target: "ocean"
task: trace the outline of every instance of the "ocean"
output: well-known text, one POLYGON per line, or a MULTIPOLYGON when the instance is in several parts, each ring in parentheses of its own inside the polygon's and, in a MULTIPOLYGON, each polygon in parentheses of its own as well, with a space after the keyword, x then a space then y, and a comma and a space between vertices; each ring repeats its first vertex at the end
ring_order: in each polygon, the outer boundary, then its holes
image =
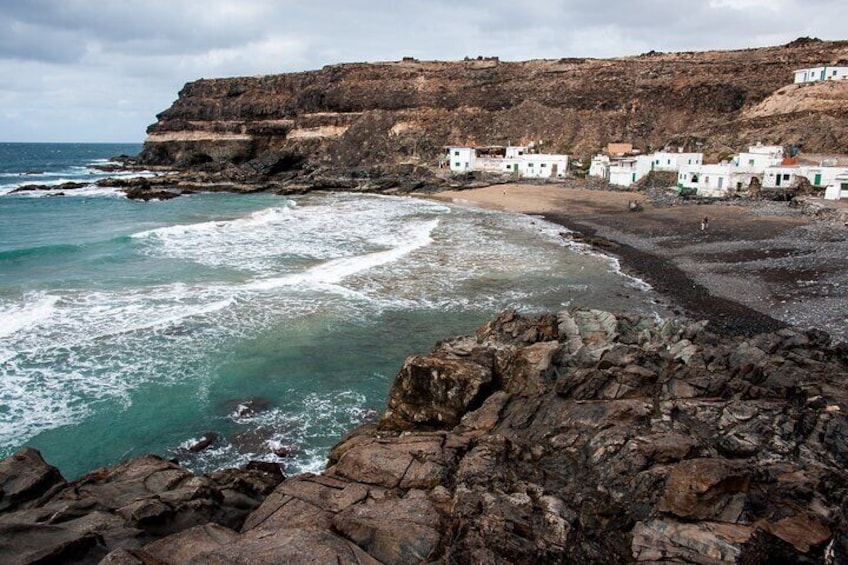
POLYGON ((133 202, 112 189, 94 187, 10 194, 15 187, 31 183, 92 182, 110 175, 91 168, 118 154, 137 154, 141 145, 89 144, 0 144, 0 456, 7 456, 26 444, 38 449, 69 478, 128 457, 152 453, 175 459, 201 473, 258 459, 279 462, 287 473, 322 470, 328 450, 345 432, 381 413, 392 379, 407 355, 428 352, 439 339, 470 332, 506 307, 533 314, 578 306, 657 313, 655 295, 641 282, 620 274, 617 263, 561 236, 562 228, 534 217, 455 206, 419 198, 317 192, 302 196, 197 194, 162 202, 133 202), (205 435, 215 439, 209 448, 195 453, 190 449, 205 435))

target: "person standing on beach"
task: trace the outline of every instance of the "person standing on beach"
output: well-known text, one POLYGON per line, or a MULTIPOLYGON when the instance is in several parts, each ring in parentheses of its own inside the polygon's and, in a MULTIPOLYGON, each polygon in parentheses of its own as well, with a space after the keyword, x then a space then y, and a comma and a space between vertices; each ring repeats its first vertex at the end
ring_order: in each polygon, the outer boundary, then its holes
POLYGON ((706 216, 704 216, 701 222, 701 231, 706 231, 709 225, 709 218, 706 216))

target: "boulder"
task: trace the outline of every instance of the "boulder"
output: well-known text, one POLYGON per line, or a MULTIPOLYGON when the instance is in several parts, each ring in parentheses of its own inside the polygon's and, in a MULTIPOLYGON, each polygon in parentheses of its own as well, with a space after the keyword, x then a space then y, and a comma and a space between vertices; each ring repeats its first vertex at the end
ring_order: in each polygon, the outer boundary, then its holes
POLYGON ((682 519, 713 520, 728 522, 737 522, 744 508, 747 491, 751 480, 747 466, 722 459, 691 459, 676 464, 668 475, 663 495, 657 507, 658 511, 670 513, 682 519))
POLYGON ((7 512, 30 506, 49 491, 57 487, 61 487, 66 484, 58 469, 45 463, 39 452, 31 448, 24 448, 0 462, 0 512, 7 512))
POLYGON ((441 539, 439 514, 424 492, 417 490, 411 490, 401 499, 389 498, 369 504, 360 504, 351 506, 338 514, 333 521, 334 528, 382 563, 391 564, 419 563, 428 561, 433 557, 441 539))
POLYGON ((439 429, 450 428, 458 424, 465 413, 471 409, 478 407, 493 390, 491 369, 465 359, 452 359, 437 355, 409 357, 396 377, 389 394, 388 407, 379 423, 382 428, 398 430, 419 429, 439 429))

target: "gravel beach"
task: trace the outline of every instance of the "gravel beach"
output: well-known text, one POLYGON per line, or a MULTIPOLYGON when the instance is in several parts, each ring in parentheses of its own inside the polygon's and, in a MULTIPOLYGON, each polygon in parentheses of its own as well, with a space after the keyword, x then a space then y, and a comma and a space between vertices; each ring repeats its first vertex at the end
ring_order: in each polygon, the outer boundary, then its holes
MULTIPOLYGON (((775 330, 787 325, 825 330, 837 340, 848 341, 848 241, 845 223, 812 216, 784 202, 744 201, 655 205, 644 192, 593 190, 557 185, 506 184, 460 191, 445 191, 432 197, 451 202, 537 215, 575 232, 567 235, 620 258, 623 270, 648 282, 684 315, 708 320, 713 331, 733 335, 748 335, 775 330), (641 211, 630 211, 630 201, 639 201, 641 211), (709 218, 707 230, 700 229, 703 217, 709 218)), ((846 203, 820 203, 842 208, 846 203)))

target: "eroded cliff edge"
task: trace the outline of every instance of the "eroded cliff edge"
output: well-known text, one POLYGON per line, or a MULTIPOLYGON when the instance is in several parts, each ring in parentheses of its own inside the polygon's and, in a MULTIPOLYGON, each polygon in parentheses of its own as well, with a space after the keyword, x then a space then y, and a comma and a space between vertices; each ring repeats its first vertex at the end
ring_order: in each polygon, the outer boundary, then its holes
POLYGON ((578 310, 530 318, 507 311, 471 336, 441 342, 431 354, 408 358, 395 380, 381 421, 355 429, 334 448, 324 474, 295 476, 278 484, 260 474, 191 477, 174 464, 146 457, 101 470, 69 485, 30 451, 5 460, 1 467, 0 557, 6 562, 39 562, 47 558, 94 563, 109 552, 104 563, 395 563, 440 562, 521 563, 540 562, 621 563, 844 563, 848 557, 848 415, 848 347, 830 344, 826 333, 786 329, 750 338, 724 337, 711 333, 705 323, 655 319, 591 310, 578 310))
POLYGON ((571 59, 504 62, 491 57, 454 62, 432 62, 407 59, 398 62, 343 64, 308 72, 252 77, 198 80, 187 84, 171 107, 158 115, 158 121, 150 127, 141 157, 142 163, 215 173, 229 180, 286 183, 305 177, 313 185, 338 183, 339 172, 351 176, 347 188, 357 187, 357 178, 411 175, 420 181, 420 165, 435 166, 446 144, 516 144, 542 141, 542 151, 588 155, 610 141, 630 141, 643 149, 677 143, 718 155, 758 141, 797 145, 811 153, 843 150, 848 143, 848 81, 815 85, 791 85, 794 68, 848 62, 848 43, 801 39, 784 46, 723 52, 653 53, 617 59, 571 59))

